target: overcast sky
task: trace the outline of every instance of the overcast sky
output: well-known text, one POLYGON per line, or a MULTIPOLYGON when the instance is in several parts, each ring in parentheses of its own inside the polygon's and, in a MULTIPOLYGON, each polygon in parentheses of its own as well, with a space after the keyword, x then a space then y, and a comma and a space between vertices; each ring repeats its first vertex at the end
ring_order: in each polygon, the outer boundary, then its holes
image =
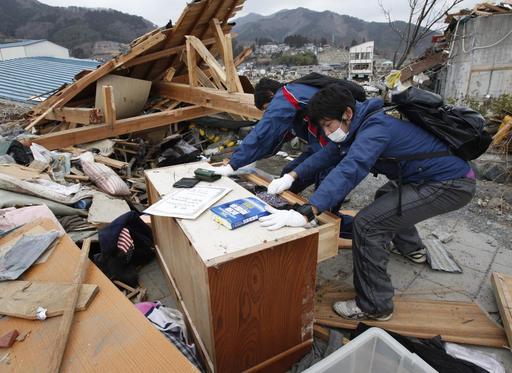
MULTIPOLYGON (((299 7, 303 7, 318 11, 323 11, 327 10, 360 18, 366 21, 386 21, 378 5, 378 0, 282 0, 278 1, 272 0, 246 0, 243 10, 237 16, 245 15, 252 12, 264 15, 268 15, 283 9, 293 9, 299 7)), ((56 6, 74 6, 112 8, 127 13, 141 16, 160 26, 165 25, 170 18, 175 22, 186 5, 186 0, 107 0, 39 0, 43 3, 56 6)), ((395 19, 404 19, 408 14, 408 0, 382 0, 385 6, 390 9, 395 19)), ((471 7, 482 0, 464 0, 461 7, 471 7)))

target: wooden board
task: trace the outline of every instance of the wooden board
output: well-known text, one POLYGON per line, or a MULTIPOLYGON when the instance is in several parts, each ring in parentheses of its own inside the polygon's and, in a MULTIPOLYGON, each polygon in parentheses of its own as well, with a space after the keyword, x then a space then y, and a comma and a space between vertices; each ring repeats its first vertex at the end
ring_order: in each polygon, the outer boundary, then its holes
POLYGON ((214 109, 220 112, 226 112, 258 119, 262 118, 263 112, 258 109, 254 106, 254 97, 252 94, 240 93, 229 93, 225 91, 202 87, 193 87, 185 84, 160 82, 153 85, 152 92, 157 95, 169 98, 175 100, 201 106, 207 108, 214 109))
MULTIPOLYGON (((489 318, 487 314, 477 305, 473 303, 446 301, 434 301, 430 300, 395 297, 394 302, 395 310, 391 320, 382 322, 378 321, 365 321, 368 325, 380 327, 407 336, 422 338, 431 338, 440 335, 444 341, 501 348, 507 346, 507 341, 504 330, 489 318)), ((315 309, 315 322, 321 325, 338 328, 353 329, 357 327, 358 321, 343 319, 332 310, 332 306, 335 301, 353 299, 356 293, 352 290, 347 290, 340 286, 331 286, 320 289, 317 293, 317 301, 315 309)))
MULTIPOLYGON (((69 283, 57 283, 30 281, 6 281, 0 283, 0 315, 4 315, 36 320, 36 311, 39 306, 47 309, 46 316, 50 317, 62 315, 65 303, 74 285, 69 283)), ((76 308, 77 311, 84 311, 92 301, 98 290, 98 286, 93 284, 83 284, 81 288, 80 294, 76 308)))
MULTIPOLYGON (((89 269, 84 282, 99 285, 100 291, 87 310, 77 313, 62 365, 62 372, 135 371, 196 372, 194 366, 157 330, 145 318, 132 304, 93 263, 89 263, 89 269)), ((16 329, 22 333, 31 333, 23 342, 16 343, 9 349, 11 364, 1 366, 2 372, 38 372, 48 364, 54 338, 57 334, 60 317, 53 317, 42 322, 8 317, 0 319, 0 330, 16 329)), ((71 281, 74 268, 79 259, 80 250, 66 234, 59 242, 53 254, 46 263, 32 268, 23 275, 23 279, 28 281, 67 282, 71 281)))
POLYGON ((493 287, 500 314, 510 346, 512 346, 512 276, 507 275, 500 273, 494 272, 491 277, 493 287))
POLYGON ((130 118, 118 120, 113 128, 105 124, 97 125, 91 125, 86 127, 67 130, 52 133, 35 138, 32 141, 41 145, 50 150, 58 149, 73 145, 86 143, 117 136, 124 134, 161 127, 166 125, 196 118, 217 113, 217 111, 196 106, 188 107, 130 118))
MULTIPOLYGON (((338 251, 340 228, 340 218, 328 212, 325 212, 316 217, 319 223, 318 262, 321 262, 337 255, 338 251)), ((279 195, 291 204, 297 203, 302 205, 308 201, 300 196, 289 191, 285 191, 279 195)), ((256 174, 249 174, 243 176, 244 179, 257 185, 264 186, 269 186, 270 181, 256 174)))
MULTIPOLYGON (((270 231, 261 226, 258 222, 252 223, 234 230, 230 230, 214 221, 213 213, 209 209, 195 220, 177 219, 178 223, 206 266, 210 267, 258 251, 317 232, 318 228, 307 229, 286 227, 275 231, 270 231), (197 232, 208 232, 208 234, 197 234, 197 232)), ((172 184, 184 177, 192 177, 196 168, 212 168, 206 161, 145 171, 148 183, 152 184, 159 197, 173 191, 172 184)), ((214 205, 252 196, 254 195, 227 177, 223 177, 212 184, 201 182, 198 186, 205 186, 209 185, 229 188, 233 190, 214 205)))
MULTIPOLYGON (((239 372, 250 368, 298 345, 311 340, 313 336, 313 314, 318 236, 315 234, 250 255, 208 269, 212 308, 213 332, 215 341, 217 368, 218 372, 239 372)), ((283 371, 292 367, 288 365, 283 371)))

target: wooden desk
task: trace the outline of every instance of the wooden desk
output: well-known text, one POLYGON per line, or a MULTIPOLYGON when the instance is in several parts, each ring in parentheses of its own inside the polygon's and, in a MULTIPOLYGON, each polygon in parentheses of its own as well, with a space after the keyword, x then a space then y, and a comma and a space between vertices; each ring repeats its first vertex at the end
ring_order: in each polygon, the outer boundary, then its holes
MULTIPOLYGON (((195 368, 133 305, 91 261, 84 282, 99 285, 99 292, 87 309, 76 313, 61 370, 64 372, 198 372, 195 368)), ((10 351, 10 364, 0 364, 0 372, 46 372, 57 332, 61 317, 54 317, 41 321, 27 320, 9 317, 0 319, 0 335, 15 328, 22 333, 31 332, 23 342, 17 342, 9 349, 0 349, 0 357, 10 351)), ((66 234, 60 240, 47 262, 34 266, 21 277, 26 280, 56 282, 71 282, 74 270, 79 258, 80 250, 66 234)), ((53 224, 45 227, 54 230, 53 224)))
MULTIPOLYGON (((318 241, 318 229, 286 228, 271 232, 263 228, 256 222, 232 231, 216 223, 211 212, 207 210, 196 221, 152 216, 152 225, 160 261, 177 293, 178 298, 189 320, 194 334, 203 348, 209 370, 218 372, 267 371, 284 372, 309 350, 312 342, 314 298, 318 241)), ((149 200, 153 203, 172 190, 172 180, 191 176, 197 167, 209 168, 207 163, 195 163, 146 171, 149 200)), ((218 204, 253 195, 229 178, 224 177, 213 184, 233 189, 218 204)))

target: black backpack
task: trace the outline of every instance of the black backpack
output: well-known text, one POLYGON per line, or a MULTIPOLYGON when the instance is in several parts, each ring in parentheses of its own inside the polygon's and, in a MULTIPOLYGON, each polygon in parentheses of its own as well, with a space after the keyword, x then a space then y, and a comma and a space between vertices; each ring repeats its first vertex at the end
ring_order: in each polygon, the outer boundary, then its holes
POLYGON ((343 79, 339 79, 331 77, 317 73, 311 73, 288 83, 287 84, 295 83, 307 85, 317 88, 321 89, 334 84, 338 84, 349 90, 354 98, 355 99, 360 102, 364 102, 366 99, 366 94, 363 87, 355 82, 343 79))
POLYGON ((448 145, 450 150, 430 153, 419 153, 397 157, 380 157, 379 160, 395 163, 398 171, 398 215, 402 215, 402 175, 400 162, 455 155, 465 160, 472 160, 477 158, 487 150, 492 141, 492 137, 484 131, 485 121, 481 114, 467 107, 445 105, 441 96, 431 92, 414 87, 412 87, 392 96, 392 104, 367 115, 364 122, 370 117, 378 112, 396 110, 410 122, 421 127, 448 145))
MULTIPOLYGON (((459 106, 445 105, 441 96, 431 92, 414 87, 410 87, 404 91, 392 96, 392 104, 406 119, 431 133, 444 142, 449 146, 451 153, 465 160, 472 160, 477 158, 487 150, 492 141, 492 137, 484 131, 485 121, 481 114, 467 107, 459 106)), ((428 155, 421 158, 428 158, 428 155)))

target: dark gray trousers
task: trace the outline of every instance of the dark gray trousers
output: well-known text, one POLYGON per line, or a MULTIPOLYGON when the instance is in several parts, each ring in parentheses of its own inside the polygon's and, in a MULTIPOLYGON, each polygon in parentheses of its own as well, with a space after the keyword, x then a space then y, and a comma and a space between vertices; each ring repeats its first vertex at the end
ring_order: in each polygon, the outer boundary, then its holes
POLYGON ((354 284, 357 293, 356 300, 359 307, 365 312, 376 315, 388 314, 393 311, 393 299, 394 291, 390 278, 387 273, 387 266, 389 259, 388 245, 392 240, 400 252, 407 254, 424 246, 414 225, 429 218, 458 209, 469 203, 475 192, 476 183, 473 179, 464 178, 441 182, 412 183, 402 186, 402 215, 398 215, 398 189, 396 183, 390 181, 377 191, 374 202, 363 209, 356 215, 353 224, 353 250, 354 284))

